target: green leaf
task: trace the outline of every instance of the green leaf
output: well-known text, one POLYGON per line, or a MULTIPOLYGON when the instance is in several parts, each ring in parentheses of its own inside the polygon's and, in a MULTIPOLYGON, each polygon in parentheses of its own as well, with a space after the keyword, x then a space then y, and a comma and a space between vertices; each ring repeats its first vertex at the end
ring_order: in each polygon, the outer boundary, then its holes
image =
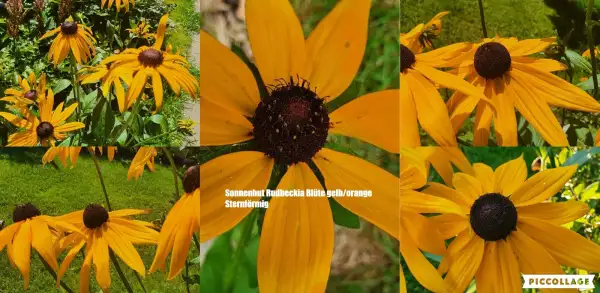
MULTIPOLYGON (((587 80, 576 85, 583 90, 588 91, 592 90, 594 89, 593 78, 590 76, 587 80)), ((600 84, 600 74, 597 75, 599 86, 600 84)))
POLYGON ((572 50, 567 49, 565 52, 566 55, 569 60, 574 67, 577 68, 584 70, 586 72, 591 73, 592 71, 591 63, 586 59, 580 55, 576 52, 572 50))
POLYGON ((599 182, 594 182, 586 187, 581 194, 579 201, 586 201, 590 199, 598 199, 599 197, 598 188, 599 182))
POLYGON ((189 261, 190 264, 200 264, 200 256, 197 257, 189 261))
POLYGON ((359 217, 348 210, 342 206, 330 197, 328 199, 330 204, 334 222, 337 225, 353 229, 357 229, 360 228, 360 221, 359 217))
POLYGON ((155 114, 149 118, 150 121, 160 126, 161 131, 163 132, 167 132, 168 130, 168 123, 166 118, 161 114, 155 114))
POLYGON ((62 79, 57 82, 52 90, 55 95, 63 91, 69 87, 70 85, 71 87, 71 81, 66 79, 62 79))
POLYGON ((568 166, 576 164, 580 166, 584 164, 591 159, 595 155, 599 153, 600 153, 600 148, 592 148, 590 149, 580 150, 567 159, 563 165, 564 166, 568 166))
POLYGON ((201 268, 200 275, 200 286, 207 292, 224 292, 224 286, 223 282, 226 270, 234 253, 234 249, 231 245, 231 231, 230 231, 216 238, 206 255, 205 261, 201 268))

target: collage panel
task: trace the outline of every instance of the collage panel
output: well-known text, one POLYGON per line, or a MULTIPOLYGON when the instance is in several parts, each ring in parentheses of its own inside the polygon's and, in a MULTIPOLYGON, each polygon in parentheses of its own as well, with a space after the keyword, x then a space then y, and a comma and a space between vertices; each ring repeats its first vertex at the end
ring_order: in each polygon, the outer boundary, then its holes
POLYGON ((109 0, 79 1, 7 0, 0 3, 0 94, 0 146, 16 147, 55 146, 199 146, 199 33, 200 23, 199 4, 197 0, 109 0))
POLYGON ((165 148, 143 147, 139 149, 78 147, 48 148, 0 148, 0 245, 0 264, 3 272, 0 277, 0 292, 189 292, 199 292, 199 167, 197 162, 202 157, 199 148, 165 148))
POLYGON ((600 254, 598 220, 598 181, 600 177, 599 148, 550 147, 517 147, 513 148, 477 147, 444 148, 439 146, 401 149, 401 200, 402 216, 400 241, 402 261, 401 292, 540 292, 538 288, 554 288, 543 292, 560 292, 556 288, 576 288, 572 292, 594 292, 594 287, 599 285, 598 277, 600 254))
POLYGON ((201 256, 200 284, 205 292, 259 292, 263 293, 296 292, 395 292, 399 291, 399 143, 399 1, 341 0, 248 0, 244 1, 202 0, 202 29, 200 41, 201 62, 200 171, 200 228, 201 256))

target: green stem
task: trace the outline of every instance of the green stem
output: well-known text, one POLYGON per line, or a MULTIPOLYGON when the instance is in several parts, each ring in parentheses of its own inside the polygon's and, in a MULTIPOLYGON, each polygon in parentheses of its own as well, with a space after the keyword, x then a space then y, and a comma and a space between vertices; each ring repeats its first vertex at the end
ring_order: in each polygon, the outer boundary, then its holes
MULTIPOLYGON (((56 273, 44 259, 38 254, 40 259, 42 262, 45 268, 56 281, 57 277, 56 273)), ((61 280, 60 283, 61 287, 67 292, 70 293, 74 293, 74 291, 68 287, 68 285, 61 280)))
POLYGON ((110 204, 109 197, 107 193, 105 185, 99 163, 94 153, 90 152, 91 156, 93 161, 99 178, 102 188, 105 198, 106 203, 109 211, 112 211, 112 208, 110 204))
POLYGON ((125 276, 118 263, 118 261, 115 256, 111 249, 109 252, 110 258, 113 263, 118 274, 121 280, 129 293, 133 293, 133 290, 131 286, 128 282, 125 276))
POLYGON ((596 67, 597 65, 595 53, 595 45, 593 33, 592 14, 594 6, 594 0, 588 0, 586 15, 586 20, 588 40, 588 44, 590 52, 591 63, 592 67, 592 75, 594 87, 593 97, 596 98, 598 93, 598 86, 597 69, 596 67))
POLYGON ((171 153, 167 147, 162 147, 163 151, 167 157, 170 163, 172 170, 174 180, 175 194, 175 200, 178 200, 180 195, 179 190, 178 181, 178 177, 177 168, 174 161, 173 157, 171 153))
POLYGON ((77 80, 77 64, 74 56, 72 54, 70 59, 70 64, 72 76, 73 77, 72 82, 73 90, 75 99, 78 104, 77 111, 77 120, 79 121, 81 118, 81 104, 79 92, 79 88, 77 80))
POLYGON ((237 276, 238 264, 238 260, 241 259, 241 256, 251 237, 255 222, 258 214, 257 210, 253 210, 249 216, 245 220, 245 222, 242 227, 242 234, 234 255, 232 259, 232 263, 228 270, 228 272, 225 277, 225 292, 233 292, 234 286, 234 280, 237 276))
POLYGON ((484 10, 482 0, 478 0, 479 9, 482 28, 484 38, 486 38, 488 37, 487 32, 485 20, 484 14, 484 10))
POLYGON ((189 265, 187 261, 186 259, 185 266, 185 273, 184 271, 186 280, 185 284, 186 282, 186 287, 187 293, 190 293, 189 282, 188 283, 189 277, 189 265))
POLYGON ((151 141, 155 139, 170 135, 171 134, 177 131, 177 129, 173 129, 169 131, 156 136, 150 137, 140 142, 133 146, 135 147, 140 146, 147 145, 147 142, 151 141))
POLYGON ((133 109, 125 124, 122 125, 117 133, 113 139, 113 144, 123 132, 124 131, 131 128, 131 125, 135 116, 137 116, 139 112, 140 103, 139 99, 133 104, 133 109))
POLYGON ((139 274, 140 273, 135 272, 135 275, 137 280, 141 287, 144 292, 144 293, 148 292, 147 291, 144 285, 143 284, 141 277, 139 274))

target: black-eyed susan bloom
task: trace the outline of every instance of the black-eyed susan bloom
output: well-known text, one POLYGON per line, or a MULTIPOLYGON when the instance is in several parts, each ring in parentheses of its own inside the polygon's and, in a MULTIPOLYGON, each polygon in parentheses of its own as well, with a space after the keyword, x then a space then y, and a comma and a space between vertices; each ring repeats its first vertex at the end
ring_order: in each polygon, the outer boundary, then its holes
POLYGON ((200 207, 199 203, 200 191, 200 167, 197 165, 189 168, 186 172, 183 179, 183 185, 185 193, 175 204, 168 214, 164 223, 161 228, 160 236, 156 253, 154 260, 150 269, 150 274, 158 269, 164 269, 167 256, 172 250, 168 280, 175 278, 181 272, 184 267, 192 241, 193 233, 199 232, 199 227, 200 207))
MULTIPOLYGON (((328 111, 326 103, 335 99, 349 86, 358 70, 365 50, 370 6, 370 0, 341 0, 317 26, 305 41, 301 25, 288 0, 248 0, 246 4, 247 29, 256 65, 267 88, 262 98, 250 69, 233 53, 207 33, 201 31, 201 111, 200 144, 207 146, 225 145, 255 139, 256 150, 231 153, 216 158, 200 166, 201 181, 200 186, 200 242, 205 241, 221 234, 232 228, 251 212, 251 208, 225 208, 225 190, 265 189, 275 164, 288 168, 276 188, 281 190, 304 189, 323 189, 308 164, 314 162, 323 175, 327 189, 372 190, 372 197, 367 200, 345 197, 334 198, 343 206, 395 237, 399 238, 398 177, 362 159, 326 148, 325 143, 329 134, 333 133, 356 137, 395 153, 399 153, 398 90, 387 90, 356 98, 332 112, 328 111)), ((324 198, 289 198, 273 198, 265 215, 259 247, 258 266, 258 284, 261 292, 325 292, 333 250, 333 222, 329 202, 324 198)))
POLYGON ((432 18, 426 25, 422 23, 414 27, 410 32, 400 35, 405 41, 404 45, 416 54, 421 53, 423 49, 428 48, 433 49, 432 41, 441 33, 442 29, 442 18, 450 12, 445 11, 439 13, 432 18))
POLYGON ((81 232, 75 226, 65 222, 48 216, 42 215, 38 208, 30 203, 23 205, 19 205, 14 209, 12 218, 14 223, 0 231, 0 251, 7 247, 8 258, 13 266, 19 269, 24 279, 24 288, 28 289, 30 276, 31 249, 36 250, 40 256, 50 267, 56 271, 58 270, 58 265, 54 248, 53 235, 55 231, 68 232, 76 234, 81 232))
POLYGON ((474 130, 475 134, 473 144, 479 146, 488 145, 491 125, 493 120, 497 144, 501 146, 518 146, 517 122, 515 108, 537 131, 551 146, 568 146, 567 137, 552 110, 552 106, 587 112, 600 112, 600 104, 584 91, 553 74, 553 71, 565 70, 567 66, 555 60, 538 58, 528 56, 543 51, 554 42, 554 38, 519 40, 515 38, 492 38, 473 45, 469 50, 444 65, 457 68, 459 76, 465 77, 472 85, 483 91, 492 102, 496 109, 495 115, 488 104, 478 103, 478 99, 460 92, 455 93, 447 103, 453 127, 456 132, 473 110, 477 108, 474 130))
MULTIPOLYGON (((42 158, 42 162, 44 165, 48 163, 53 161, 57 156, 65 169, 69 160, 71 164, 71 168, 75 167, 79 157, 82 147, 50 147, 46 152, 42 158)), ((116 147, 107 147, 107 154, 109 162, 113 161, 116 150, 116 147)), ((101 155, 104 149, 101 147, 88 147, 88 149, 91 153, 95 153, 97 148, 101 155)))
POLYGON ((572 200, 558 203, 545 202, 551 197, 561 190, 577 169, 576 165, 544 170, 527 179, 527 167, 522 156, 500 166, 494 171, 489 166, 478 163, 473 165, 475 176, 457 172, 453 179, 454 189, 431 181, 423 192, 453 201, 452 207, 459 206, 459 212, 448 212, 432 218, 444 238, 456 237, 449 246, 438 269, 442 273, 446 273, 445 283, 451 292, 463 292, 475 276, 477 292, 522 292, 520 274, 564 274, 561 265, 592 271, 600 271, 600 246, 578 234, 559 225, 571 222, 585 215, 588 211, 587 204, 572 200))
POLYGON ((129 12, 130 3, 132 6, 135 5, 135 0, 102 0, 101 3, 101 7, 104 8, 105 4, 107 8, 111 8, 114 2, 117 12, 119 12, 122 6, 125 10, 125 12, 129 12))
POLYGON ((472 96, 482 103, 487 105, 490 101, 485 97, 483 92, 459 77, 436 69, 436 67, 442 67, 443 63, 461 54, 464 50, 469 48, 467 44, 461 43, 448 46, 425 53, 416 54, 409 48, 411 44, 404 37, 400 37, 401 46, 400 101, 401 105, 400 124, 400 147, 417 147, 421 145, 419 130, 419 124, 438 145, 446 147, 451 146, 457 146, 456 138, 450 120, 447 108, 436 86, 447 88, 472 96))
POLYGON ((130 219, 127 217, 150 213, 146 210, 126 209, 108 212, 102 205, 90 204, 83 210, 74 212, 57 218, 79 228, 82 234, 71 234, 61 239, 60 248, 72 247, 59 267, 57 285, 78 253, 85 245, 85 257, 80 272, 80 293, 89 293, 89 283, 92 264, 94 264, 96 279, 103 292, 108 293, 111 284, 109 261, 109 250, 113 252, 128 266, 141 275, 145 276, 145 266, 140 256, 133 245, 138 244, 157 244, 159 233, 153 229, 153 224, 142 221, 130 219))
POLYGON ((123 53, 109 57, 102 61, 102 64, 110 64, 115 70, 114 74, 119 76, 123 74, 131 74, 133 79, 127 92, 127 108, 137 100, 145 87, 149 78, 151 80, 156 106, 156 112, 162 108, 164 95, 163 88, 163 78, 176 94, 180 94, 182 89, 193 97, 197 97, 198 93, 198 82, 190 73, 188 69, 189 65, 184 57, 177 54, 173 54, 170 49, 163 51, 162 47, 165 37, 165 33, 167 27, 168 15, 164 15, 160 21, 156 35, 156 41, 152 47, 143 46, 136 49, 126 49, 123 53))
POLYGON ((69 56, 69 53, 72 52, 78 64, 86 63, 96 53, 94 45, 96 41, 91 30, 87 27, 74 21, 72 17, 70 17, 57 28, 48 32, 41 37, 41 40, 57 34, 58 34, 52 42, 48 57, 54 64, 56 66, 69 56))
POLYGON ((39 102, 40 114, 40 118, 36 117, 32 112, 26 109, 21 113, 23 118, 7 112, 0 112, 0 116, 8 120, 9 122, 22 129, 22 130, 9 136, 8 146, 36 146, 40 144, 43 146, 54 146, 56 140, 63 140, 67 137, 66 133, 83 128, 85 124, 78 122, 65 122, 79 105, 75 102, 63 110, 63 103, 59 104, 56 109, 52 110, 54 102, 54 95, 51 89, 49 89, 46 97, 39 102))
POLYGON ((124 68, 112 68, 111 64, 103 63, 95 66, 86 66, 79 71, 81 84, 86 84, 95 83, 99 81, 101 82, 101 91, 104 97, 109 97, 113 88, 116 96, 120 112, 124 112, 128 106, 126 100, 125 89, 124 84, 128 86, 131 84, 133 78, 132 73, 124 68))
POLYGON ((4 91, 6 96, 0 99, 0 101, 4 101, 13 104, 7 108, 22 110, 26 108, 30 105, 35 104, 41 99, 45 98, 46 88, 46 75, 42 74, 39 80, 36 78, 35 73, 31 72, 26 80, 19 76, 18 84, 20 88, 10 88, 4 91))
POLYGON ((142 175, 147 165, 151 172, 155 171, 155 158, 158 153, 155 147, 140 147, 138 150, 131 163, 128 172, 128 180, 131 180, 133 178, 138 179, 142 175))

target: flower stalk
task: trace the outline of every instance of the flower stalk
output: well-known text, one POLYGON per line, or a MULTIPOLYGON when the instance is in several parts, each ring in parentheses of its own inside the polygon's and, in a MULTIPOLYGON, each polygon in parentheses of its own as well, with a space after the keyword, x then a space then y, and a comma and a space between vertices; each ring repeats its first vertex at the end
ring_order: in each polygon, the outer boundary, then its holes
POLYGON ((595 45, 593 33, 593 29, 594 25, 592 22, 592 14, 594 7, 594 0, 588 0, 586 15, 586 20, 588 40, 588 44, 590 52, 590 56, 592 68, 592 75, 594 88, 593 95, 594 98, 597 98, 598 90, 597 64, 596 60, 595 51, 595 45))
MULTIPOLYGON (((57 277, 56 273, 44 259, 38 254, 40 259, 43 264, 45 268, 49 273, 56 281, 57 277)), ((74 291, 68 287, 65 282, 61 280, 60 283, 61 287, 67 292, 70 293, 74 293, 74 291)))
POLYGON ((485 22, 484 11, 482 0, 478 0, 479 9, 481 22, 484 39, 488 37, 487 32, 486 26, 485 22))
POLYGON ((168 149, 167 147, 162 147, 163 151, 167 157, 170 163, 172 170, 174 181, 175 195, 173 199, 178 200, 180 196, 178 182, 178 177, 177 168, 174 161, 173 157, 171 153, 168 149))

